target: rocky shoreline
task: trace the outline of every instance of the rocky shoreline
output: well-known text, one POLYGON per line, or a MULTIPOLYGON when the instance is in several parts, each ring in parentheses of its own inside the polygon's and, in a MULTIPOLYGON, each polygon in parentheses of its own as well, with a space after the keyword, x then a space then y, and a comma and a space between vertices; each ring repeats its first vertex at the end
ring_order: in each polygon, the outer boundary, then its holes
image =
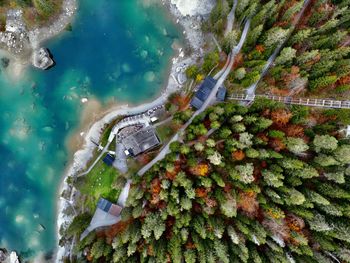
MULTIPOLYGON (((96 147, 89 139, 99 140, 104 127, 120 116, 129 115, 133 115, 144 112, 151 108, 165 103, 169 95, 181 89, 185 79, 185 69, 190 65, 194 63, 203 56, 204 36, 201 30, 201 23, 206 15, 211 11, 213 0, 204 0, 206 1, 196 0, 192 1, 191 13, 185 12, 181 5, 181 1, 175 0, 161 0, 162 4, 166 6, 174 19, 184 30, 183 32, 192 51, 190 55, 186 55, 182 47, 178 51, 178 55, 173 58, 170 74, 166 87, 158 98, 148 103, 133 107, 127 105, 117 106, 112 108, 105 112, 100 120, 91 124, 87 132, 83 131, 79 132, 84 138, 84 144, 83 148, 75 153, 73 158, 73 162, 65 174, 58 192, 57 217, 57 238, 59 241, 61 237, 60 232, 61 228, 65 229, 73 219, 74 215, 69 215, 66 211, 75 204, 75 201, 78 196, 76 189, 71 185, 67 183, 67 178, 76 176, 81 171, 85 169, 88 163, 93 156, 93 152, 96 147), (207 10, 203 10, 203 2, 208 1, 207 10), (194 12, 199 5, 201 9, 199 13, 194 12)), ((61 259, 69 255, 72 248, 72 243, 67 242, 63 247, 59 247, 56 254, 56 258, 55 262, 62 262, 61 259)))
MULTIPOLYGON (((0 32, 0 53, 2 66, 7 69, 10 77, 15 80, 20 78, 25 68, 30 64, 40 69, 48 69, 54 65, 54 62, 49 51, 40 46, 46 41, 60 34, 73 20, 77 9, 77 0, 63 0, 62 7, 62 11, 54 22, 44 27, 38 27, 30 31, 28 31, 25 24, 22 19, 23 12, 18 9, 9 10, 6 19, 6 28, 5 32, 0 32)), ((0 249, 0 262, 9 263, 19 263, 20 261, 16 252, 15 251, 9 252, 4 249, 0 249)))
POLYGON ((8 11, 6 18, 6 27, 5 32, 0 32, 0 48, 7 52, 8 56, 11 60, 11 64, 9 72, 12 76, 15 79, 19 78, 25 67, 26 67, 30 64, 37 68, 44 70, 48 69, 54 65, 54 62, 49 51, 42 47, 42 44, 47 40, 56 36, 64 30, 72 21, 77 9, 77 0, 63 0, 62 7, 62 11, 54 22, 46 26, 34 28, 33 30, 28 30, 22 18, 23 14, 22 10, 18 9, 12 9, 8 11))

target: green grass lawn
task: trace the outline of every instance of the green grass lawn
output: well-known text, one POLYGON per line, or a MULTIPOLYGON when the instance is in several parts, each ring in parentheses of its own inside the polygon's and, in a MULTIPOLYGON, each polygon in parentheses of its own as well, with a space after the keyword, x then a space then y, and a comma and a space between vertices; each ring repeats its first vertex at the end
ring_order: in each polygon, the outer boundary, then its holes
POLYGON ((116 181, 119 175, 118 171, 113 167, 108 166, 101 160, 93 169, 89 174, 83 177, 79 178, 76 184, 81 193, 89 197, 86 205, 91 208, 95 207, 98 199, 101 197, 105 198, 112 202, 116 202, 122 189, 114 189, 113 185, 116 181))
POLYGON ((175 130, 170 127, 170 122, 163 125, 157 127, 156 130, 160 140, 161 140, 162 143, 164 143, 171 139, 174 135, 176 132, 175 130))

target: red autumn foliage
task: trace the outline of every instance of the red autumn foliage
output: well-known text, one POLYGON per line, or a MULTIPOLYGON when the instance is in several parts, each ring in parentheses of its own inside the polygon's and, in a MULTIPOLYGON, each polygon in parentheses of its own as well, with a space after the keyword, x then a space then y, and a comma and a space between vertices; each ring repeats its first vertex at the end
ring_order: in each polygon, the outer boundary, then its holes
POLYGON ((168 179, 172 181, 176 178, 176 175, 180 172, 181 168, 181 162, 177 161, 178 162, 175 162, 174 166, 174 170, 172 172, 166 171, 165 176, 168 179))
POLYGON ((196 245, 192 242, 188 242, 186 245, 186 249, 195 249, 196 247, 196 245))
POLYGON ((254 168, 253 175, 256 181, 260 179, 262 175, 261 172, 261 168, 258 166, 254 166, 254 168))
POLYGON ((178 106, 178 110, 181 111, 185 110, 189 107, 189 103, 191 99, 190 96, 188 96, 177 94, 178 95, 174 96, 171 102, 175 105, 178 106))
POLYGON ((211 121, 207 118, 206 118, 203 123, 206 128, 209 129, 210 129, 211 125, 211 121))
POLYGON ((269 86, 275 86, 276 84, 276 82, 275 77, 274 79, 271 75, 267 75, 264 79, 264 80, 268 85, 269 86))
POLYGON ((275 87, 271 87, 270 90, 270 91, 273 95, 282 96, 288 96, 290 91, 286 89, 280 89, 275 87))
POLYGON ((193 210, 197 213, 201 213, 202 212, 202 208, 201 205, 195 202, 193 202, 193 210))
POLYGON ((287 27, 290 23, 290 21, 281 21, 274 23, 274 27, 287 27))
POLYGON ((255 49, 260 53, 263 53, 265 51, 265 47, 262 45, 256 45, 255 49))
POLYGON ((282 141, 281 139, 277 138, 271 138, 269 142, 269 146, 275 150, 276 152, 280 152, 280 151, 285 149, 286 147, 286 146, 282 141))
POLYGON ((285 132, 286 136, 291 137, 303 137, 304 135, 304 127, 300 125, 293 124, 289 124, 285 129, 282 130, 285 132))
POLYGON ((240 53, 236 55, 235 60, 235 61, 232 68, 234 69, 240 67, 243 63, 244 62, 243 55, 244 54, 240 53))
POLYGON ((282 76, 283 80, 285 83, 285 85, 289 86, 291 82, 292 82, 296 79, 300 77, 299 72, 299 68, 295 66, 293 66, 290 73, 288 72, 284 72, 284 74, 282 76))
POLYGON ((271 112, 271 110, 270 109, 267 109, 263 110, 263 112, 261 114, 263 117, 270 118, 271 112))
POLYGON ((269 139, 266 134, 262 133, 258 133, 260 134, 257 134, 257 137, 263 141, 266 142, 270 141, 269 140, 269 139))
POLYGON ((311 0, 305 10, 302 17, 301 18, 297 26, 297 29, 302 29, 306 28, 309 20, 313 13, 313 6, 316 4, 314 3, 318 0, 311 0))
POLYGON ((153 179, 151 183, 150 192, 154 194, 159 194, 161 190, 161 182, 159 178, 157 177, 153 179))
POLYGON ((208 191, 206 188, 202 187, 199 188, 198 187, 195 191, 196 193, 196 197, 201 198, 207 197, 208 191))
POLYGON ((154 253, 154 249, 152 245, 149 245, 147 249, 147 254, 150 256, 154 256, 155 254, 154 253))
POLYGON ((113 225, 102 232, 98 233, 101 234, 101 237, 106 237, 107 241, 107 243, 111 243, 114 237, 121 233, 122 233, 127 229, 128 225, 132 223, 133 220, 131 219, 127 221, 121 221, 114 225, 113 225))
POLYGON ((305 227, 305 223, 303 219, 293 214, 288 214, 285 220, 286 223, 289 228, 290 229, 297 232, 301 232, 301 230, 305 227))
POLYGON ((226 193, 230 193, 232 191, 233 187, 230 183, 226 182, 225 185, 224 190, 226 193))
POLYGON ((149 163, 151 161, 150 156, 151 155, 146 154, 142 154, 142 155, 138 157, 138 161, 139 161, 141 165, 145 165, 149 163))
POLYGON ((240 191, 239 194, 239 196, 237 204, 237 208, 239 209, 249 217, 253 218, 257 216, 258 214, 259 204, 257 200, 256 199, 256 193, 252 191, 248 191, 246 192, 240 191))
POLYGON ((245 154, 242 150, 238 150, 232 153, 232 159, 239 161, 243 160, 245 158, 245 154))
POLYGON ((289 122, 293 115, 292 113, 284 109, 276 109, 278 110, 274 110, 271 114, 271 119, 276 125, 280 126, 284 126, 289 122))
POLYGON ((348 76, 345 76, 339 79, 338 81, 338 85, 343 85, 350 84, 350 75, 346 75, 348 76))
POLYGON ((92 262, 94 258, 92 257, 90 251, 86 257, 86 259, 90 262, 92 262))

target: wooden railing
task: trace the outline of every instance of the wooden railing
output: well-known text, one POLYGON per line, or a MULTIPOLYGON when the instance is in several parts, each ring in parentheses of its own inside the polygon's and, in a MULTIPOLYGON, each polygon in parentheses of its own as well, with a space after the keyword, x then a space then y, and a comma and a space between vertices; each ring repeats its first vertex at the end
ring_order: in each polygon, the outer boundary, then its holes
POLYGON ((269 99, 283 103, 287 104, 298 105, 309 106, 313 107, 336 108, 350 109, 350 101, 346 100, 319 99, 299 98, 287 97, 271 95, 255 95, 237 94, 233 94, 228 97, 229 100, 234 100, 251 102, 260 97, 269 99))

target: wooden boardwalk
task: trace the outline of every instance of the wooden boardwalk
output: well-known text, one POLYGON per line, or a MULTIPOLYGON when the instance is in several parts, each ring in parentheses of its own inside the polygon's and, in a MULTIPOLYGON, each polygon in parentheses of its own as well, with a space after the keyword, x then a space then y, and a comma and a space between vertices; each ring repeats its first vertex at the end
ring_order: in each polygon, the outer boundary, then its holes
POLYGON ((233 94, 228 97, 229 100, 233 100, 250 102, 254 101, 257 97, 270 99, 276 101, 287 104, 295 105, 299 105, 315 107, 332 108, 350 109, 350 101, 346 100, 340 100, 322 99, 318 99, 298 98, 288 97, 269 95, 255 95, 237 94, 233 94))

